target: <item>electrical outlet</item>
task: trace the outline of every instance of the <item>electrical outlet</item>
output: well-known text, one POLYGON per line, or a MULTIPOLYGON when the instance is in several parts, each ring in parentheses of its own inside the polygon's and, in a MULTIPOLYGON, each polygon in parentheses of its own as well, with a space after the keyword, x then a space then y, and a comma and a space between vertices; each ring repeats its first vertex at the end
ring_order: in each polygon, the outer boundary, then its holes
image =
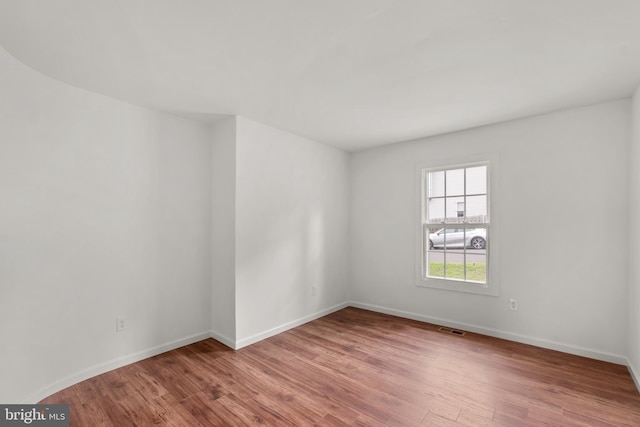
POLYGON ((116 318, 116 332, 120 332, 128 329, 128 323, 126 317, 119 317, 121 318, 116 318))
POLYGON ((509 307, 511 311, 518 311, 518 301, 515 299, 509 299, 509 307))

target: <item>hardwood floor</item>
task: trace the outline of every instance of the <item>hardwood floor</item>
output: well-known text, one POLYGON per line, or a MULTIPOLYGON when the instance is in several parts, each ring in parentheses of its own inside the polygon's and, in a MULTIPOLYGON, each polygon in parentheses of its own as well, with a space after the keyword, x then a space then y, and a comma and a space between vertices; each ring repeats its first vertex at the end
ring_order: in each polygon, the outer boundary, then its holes
POLYGON ((211 339, 180 348, 90 379, 48 397, 43 403, 70 403, 71 426, 234 426, 238 425, 399 426, 475 427, 484 426, 640 426, 640 396, 625 367, 470 333, 462 337, 438 332, 437 326, 352 308, 347 308, 235 352, 211 339))

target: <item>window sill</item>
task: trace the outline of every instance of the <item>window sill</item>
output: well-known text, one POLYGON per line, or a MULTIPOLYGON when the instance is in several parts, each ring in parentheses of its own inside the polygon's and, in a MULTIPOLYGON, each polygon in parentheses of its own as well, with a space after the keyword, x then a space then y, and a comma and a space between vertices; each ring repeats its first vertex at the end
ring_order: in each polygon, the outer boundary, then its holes
POLYGON ((488 283, 479 283, 460 280, 429 278, 424 278, 420 277, 416 282, 416 286, 420 287, 445 290, 458 292, 471 293, 480 295, 495 296, 499 296, 498 289, 494 282, 493 287, 488 283))

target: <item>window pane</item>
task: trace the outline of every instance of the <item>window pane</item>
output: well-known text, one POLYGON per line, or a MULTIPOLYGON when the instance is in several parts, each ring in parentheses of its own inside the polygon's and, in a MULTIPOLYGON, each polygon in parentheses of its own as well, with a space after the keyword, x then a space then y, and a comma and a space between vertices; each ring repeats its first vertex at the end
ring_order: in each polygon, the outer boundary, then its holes
POLYGON ((457 169, 453 170, 446 170, 446 196, 455 196, 464 194, 464 169, 457 169))
POLYGON ((445 273, 445 277, 449 279, 464 279, 464 262, 450 260, 449 254, 447 254, 447 257, 445 273))
POLYGON ((444 252, 440 249, 434 249, 427 252, 427 276, 434 277, 439 277, 444 278, 444 252))
POLYGON ((454 248, 464 248, 464 243, 465 229, 459 229, 447 228, 446 231, 445 248, 449 249, 454 248))
POLYGON ((484 195, 480 196, 470 196, 466 197, 466 215, 467 221, 472 222, 487 222, 487 196, 484 195))
POLYGON ((466 247, 469 249, 468 254, 476 251, 482 251, 483 254, 487 248, 488 244, 488 240, 487 235, 486 228, 482 227, 477 227, 479 228, 467 229, 466 234, 466 247))
POLYGON ((427 246, 429 249, 440 248, 444 247, 445 235, 445 229, 439 229, 437 230, 431 230, 427 238, 428 245, 427 246))
POLYGON ((486 283, 486 254, 474 254, 470 252, 467 253, 466 274, 466 280, 479 282, 486 283))
POLYGON ((486 166, 480 166, 476 167, 467 168, 466 173, 466 194, 486 194, 487 190, 486 186, 487 182, 486 174, 487 168, 486 166))
POLYGON ((444 171, 439 171, 435 172, 430 172, 428 175, 428 181, 429 185, 428 192, 428 197, 432 197, 443 196, 445 195, 445 190, 444 171))
MULTIPOLYGON (((429 249, 441 249, 445 248, 451 250, 457 249, 461 250, 470 245, 470 237, 476 237, 483 240, 486 233, 485 229, 474 230, 472 236, 469 229, 448 227, 430 231, 427 240, 429 249)), ((482 242, 475 242, 481 246, 482 246, 482 242)))
MULTIPOLYGON (((463 280, 465 271, 464 269, 465 259, 465 254, 464 249, 462 246, 462 237, 461 238, 460 244, 452 245, 456 249, 446 249, 446 278, 457 279, 463 280)), ((464 236, 464 229, 459 229, 460 236, 464 236)))
POLYGON ((464 215, 464 197, 446 197, 446 220, 449 222, 462 222, 464 215))
POLYGON ((445 217, 445 198, 437 198, 428 200, 427 212, 428 218, 428 222, 442 222, 445 217))

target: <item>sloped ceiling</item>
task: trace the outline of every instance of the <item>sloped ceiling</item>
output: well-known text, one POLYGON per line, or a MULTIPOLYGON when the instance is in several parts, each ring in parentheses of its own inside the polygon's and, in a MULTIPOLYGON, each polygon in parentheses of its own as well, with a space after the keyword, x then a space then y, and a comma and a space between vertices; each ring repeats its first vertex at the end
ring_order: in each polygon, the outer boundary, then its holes
POLYGON ((236 114, 350 151, 471 127, 629 96, 640 81, 640 0, 167 0, 0 0, 0 44, 18 59, 46 75, 78 87, 145 106, 199 118, 215 118, 222 114, 236 114))

